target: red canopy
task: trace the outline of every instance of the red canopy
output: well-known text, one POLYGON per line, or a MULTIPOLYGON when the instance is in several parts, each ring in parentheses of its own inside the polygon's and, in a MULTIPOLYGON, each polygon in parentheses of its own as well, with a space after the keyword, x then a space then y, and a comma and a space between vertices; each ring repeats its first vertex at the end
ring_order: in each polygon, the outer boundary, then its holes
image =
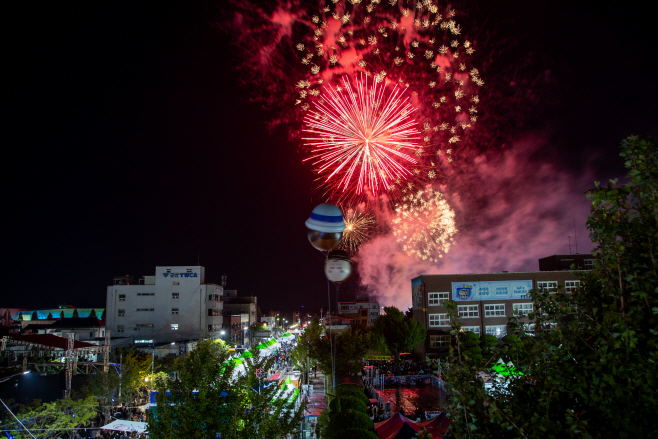
POLYGON ((270 376, 269 381, 274 381, 279 379, 281 374, 279 373, 274 374, 271 378, 270 376))
POLYGON ((405 425, 405 424, 412 428, 416 432, 420 430, 420 425, 399 413, 397 413, 388 420, 375 424, 376 431, 380 439, 394 439, 400 431, 405 425))
POLYGON ((451 421, 446 415, 445 413, 441 413, 441 414, 426 422, 421 426, 426 428, 428 432, 436 438, 443 438, 446 434, 449 428, 451 421))

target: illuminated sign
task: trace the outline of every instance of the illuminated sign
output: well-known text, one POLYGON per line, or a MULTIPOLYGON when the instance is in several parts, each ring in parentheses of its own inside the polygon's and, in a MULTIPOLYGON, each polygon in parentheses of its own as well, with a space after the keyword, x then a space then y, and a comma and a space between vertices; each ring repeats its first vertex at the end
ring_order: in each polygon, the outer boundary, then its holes
POLYGON ((139 339, 141 340, 135 340, 135 344, 153 344, 154 342, 154 340, 142 339, 144 340, 139 339))
POLYGON ((530 299, 528 292, 532 289, 532 280, 513 280, 511 281, 496 281, 474 282, 452 282, 452 298, 456 301, 475 301, 498 300, 521 299, 530 299))
POLYGON ((189 278, 194 277, 198 277, 198 273, 176 273, 164 272, 166 273, 162 273, 165 278, 167 277, 174 278, 182 278, 184 277, 189 278))

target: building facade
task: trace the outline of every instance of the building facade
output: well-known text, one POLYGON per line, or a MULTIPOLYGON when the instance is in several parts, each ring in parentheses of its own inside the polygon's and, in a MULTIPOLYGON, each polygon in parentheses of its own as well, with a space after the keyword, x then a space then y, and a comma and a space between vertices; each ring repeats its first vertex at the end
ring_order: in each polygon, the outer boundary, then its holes
MULTIPOLYGON (((428 275, 423 275, 412 279, 412 315, 427 331, 426 342, 413 349, 417 358, 436 357, 446 353, 454 338, 450 335, 451 325, 443 302, 451 300, 456 302, 462 330, 475 332, 479 335, 487 334, 502 338, 507 334, 508 317, 526 315, 534 311, 534 304, 529 295, 529 290, 543 288, 555 291, 561 290, 568 293, 580 285, 579 277, 569 271, 536 271, 532 272, 516 272, 428 275)), ((529 331, 534 327, 530 324, 529 331)))
POLYGON ((114 279, 114 285, 108 286, 106 304, 106 329, 111 330, 113 337, 121 337, 132 338, 132 344, 154 344, 196 340, 200 337, 219 338, 223 320, 222 313, 223 286, 205 283, 205 268, 201 266, 157 266, 154 276, 146 276, 136 284, 128 276, 114 279))
POLYGON ((340 302, 338 303, 339 309, 339 314, 356 321, 363 326, 372 326, 377 317, 380 315, 380 307, 378 301, 362 300, 360 301, 352 301, 340 302))

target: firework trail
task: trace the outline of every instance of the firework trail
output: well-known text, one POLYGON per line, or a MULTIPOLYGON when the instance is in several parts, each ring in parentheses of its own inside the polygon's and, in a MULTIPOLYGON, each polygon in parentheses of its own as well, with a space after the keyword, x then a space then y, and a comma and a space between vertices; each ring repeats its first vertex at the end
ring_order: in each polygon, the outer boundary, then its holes
POLYGON ((372 2, 368 4, 352 1, 338 1, 310 14, 309 33, 300 36, 296 45, 300 64, 306 70, 304 79, 298 82, 295 104, 302 113, 312 108, 315 101, 321 99, 320 90, 323 84, 331 83, 346 74, 363 73, 377 81, 391 82, 408 89, 412 96, 423 133, 414 153, 418 161, 413 169, 418 185, 430 182, 439 176, 438 161, 451 162, 454 148, 463 139, 478 117, 478 87, 485 85, 478 69, 472 66, 471 57, 475 53, 474 43, 463 37, 461 25, 456 22, 456 10, 441 8, 431 1, 403 2, 372 2))
POLYGON ((323 87, 323 99, 316 102, 313 109, 309 110, 304 119, 303 140, 310 150, 310 155, 305 161, 311 161, 330 190, 329 194, 339 202, 344 199, 359 203, 370 193, 374 195, 387 191, 394 183, 406 180, 414 175, 406 167, 418 161, 410 155, 417 149, 420 132, 412 115, 415 109, 409 102, 402 89, 395 85, 390 92, 384 84, 363 76, 355 81, 354 90, 347 78, 343 78, 342 85, 335 88, 323 87))
POLYGON ((406 195, 395 207, 396 216, 392 221, 392 232, 397 242, 401 244, 404 252, 425 261, 438 262, 437 256, 441 258, 449 251, 453 240, 453 236, 457 231, 454 220, 455 215, 441 193, 430 188, 406 195))
POLYGON ((343 237, 339 248, 353 254, 357 252, 361 245, 367 241, 370 237, 370 233, 376 222, 375 217, 370 213, 354 208, 342 208, 343 216, 346 227, 343 233, 343 237))

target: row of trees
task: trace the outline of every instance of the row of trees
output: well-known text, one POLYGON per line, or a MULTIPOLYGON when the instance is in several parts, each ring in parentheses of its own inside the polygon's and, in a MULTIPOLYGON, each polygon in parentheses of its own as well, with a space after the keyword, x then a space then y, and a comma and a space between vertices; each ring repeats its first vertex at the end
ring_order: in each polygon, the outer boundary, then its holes
POLYGON ((313 367, 317 365, 323 370, 328 373, 332 371, 332 354, 335 359, 333 363, 335 374, 339 376, 355 374, 361 371, 364 365, 364 358, 369 351, 392 355, 397 365, 399 364, 401 352, 409 351, 425 340, 425 331, 421 324, 409 316, 405 316, 401 311, 394 307, 384 307, 384 314, 379 316, 372 327, 365 328, 355 327, 343 331, 325 332, 316 316, 300 336, 296 347, 291 354, 292 361, 299 370, 306 370, 308 366, 313 367))
POLYGON ((162 379, 157 381, 157 409, 149 412, 148 418, 150 438, 161 439, 189 437, 214 439, 218 437, 227 438, 275 438, 284 437, 297 429, 303 417, 304 403, 296 404, 293 391, 280 388, 276 382, 269 384, 262 374, 273 366, 274 359, 260 358, 257 353, 250 357, 242 358, 245 370, 240 374, 235 373, 236 365, 231 362, 225 363, 228 357, 228 350, 223 342, 216 340, 199 342, 193 351, 177 359, 174 367, 178 374, 178 379, 162 379))
POLYGON ((596 244, 594 270, 582 273, 581 287, 571 294, 536 291, 530 292, 536 304, 535 312, 528 316, 535 329, 530 335, 515 317, 510 322, 511 334, 500 344, 462 332, 454 303, 449 304, 457 346, 451 351, 450 362, 444 373, 452 393, 450 413, 452 419, 451 436, 462 438, 623 438, 658 437, 658 424, 654 418, 658 400, 658 263, 658 155, 655 139, 630 137, 621 144, 621 155, 628 170, 626 183, 620 186, 615 179, 604 187, 597 182, 587 196, 592 201, 591 214, 587 223, 592 241, 596 244), (481 372, 489 373, 492 365, 500 358, 511 362, 523 373, 495 383, 490 391, 485 390, 481 372))

